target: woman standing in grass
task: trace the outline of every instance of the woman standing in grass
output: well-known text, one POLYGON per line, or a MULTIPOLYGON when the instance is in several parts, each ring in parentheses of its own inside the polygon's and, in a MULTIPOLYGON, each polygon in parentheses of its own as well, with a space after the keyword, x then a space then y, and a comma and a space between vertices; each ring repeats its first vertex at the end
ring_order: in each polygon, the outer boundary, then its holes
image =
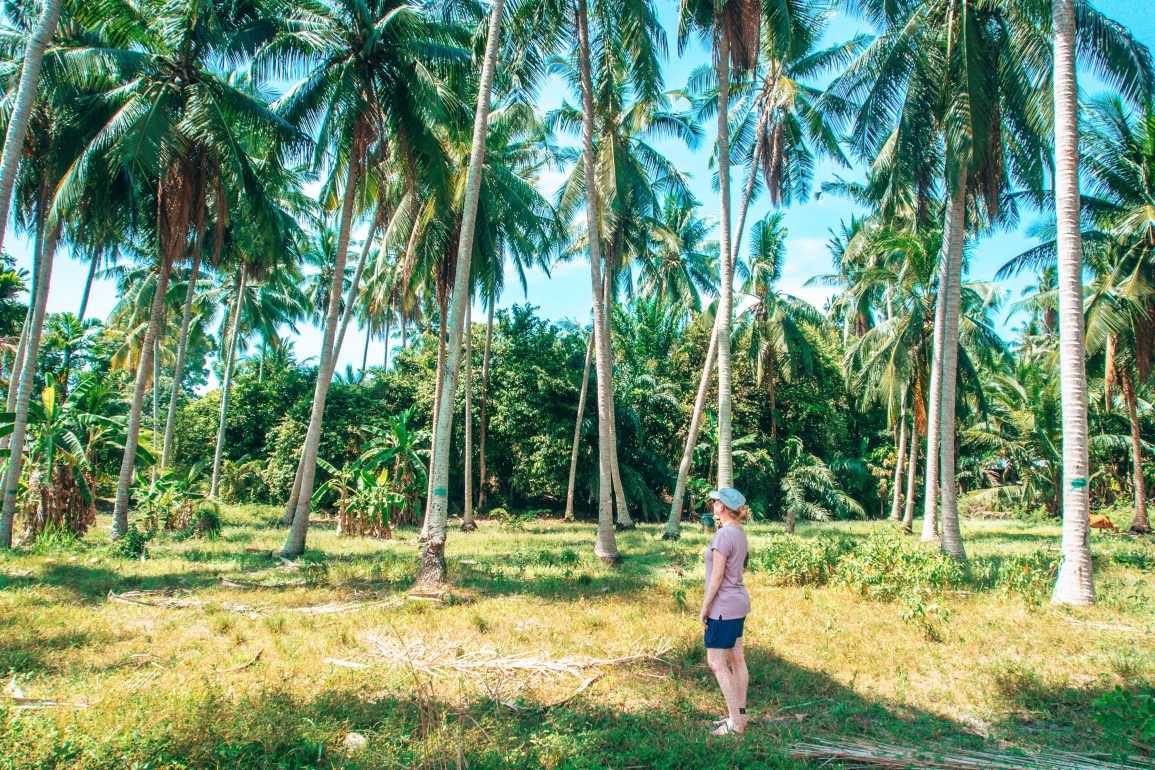
POLYGON ((748 560, 747 538, 743 525, 751 516, 743 494, 731 487, 725 487, 709 493, 719 527, 705 553, 705 592, 700 618, 703 625, 708 665, 715 674, 727 706, 728 714, 713 731, 714 735, 742 734, 747 728, 746 702, 749 676, 742 646, 744 621, 751 608, 750 598, 744 584, 743 576, 748 560))

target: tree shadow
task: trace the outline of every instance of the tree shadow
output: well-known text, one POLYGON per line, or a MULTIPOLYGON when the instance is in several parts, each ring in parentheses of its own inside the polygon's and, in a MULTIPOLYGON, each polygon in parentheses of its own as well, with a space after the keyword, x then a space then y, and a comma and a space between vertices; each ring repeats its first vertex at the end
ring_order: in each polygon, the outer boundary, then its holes
MULTIPOLYGON (((1034 767, 1029 756, 1059 749, 1104 750, 1080 733, 1082 721, 1069 721, 1067 712, 1052 717, 1048 729, 1031 733, 1037 742, 1015 748, 987 741, 970 727, 932 713, 864 695, 818 671, 797 665, 756 644, 749 648, 751 729, 743 739, 709 737, 714 710, 723 708, 711 673, 702 664, 702 650, 687 642, 666 655, 670 665, 637 670, 611 669, 587 689, 550 708, 557 692, 524 697, 463 683, 458 677, 437 678, 401 671, 382 679, 380 672, 342 672, 326 680, 324 689, 306 693, 273 683, 235 697, 224 687, 207 687, 163 708, 185 711, 155 715, 156 700, 134 696, 117 705, 123 725, 150 724, 135 742, 94 730, 84 751, 103 766, 146 760, 153 766, 308 768, 322 755, 328 768, 611 768, 730 770, 735 767, 798 768, 811 766, 789 758, 789 746, 809 740, 877 741, 931 753, 936 747, 1022 752, 1022 768, 1034 767), (627 680, 639 698, 623 704, 617 694, 627 680), (342 746, 349 732, 364 737, 365 746, 348 750, 342 746)), ((1071 694, 1044 690, 1029 697, 1050 704, 1071 694)), ((993 726, 992 733, 1021 724, 1013 720, 993 726)), ((576 680, 553 687, 563 693, 574 689, 576 680)))

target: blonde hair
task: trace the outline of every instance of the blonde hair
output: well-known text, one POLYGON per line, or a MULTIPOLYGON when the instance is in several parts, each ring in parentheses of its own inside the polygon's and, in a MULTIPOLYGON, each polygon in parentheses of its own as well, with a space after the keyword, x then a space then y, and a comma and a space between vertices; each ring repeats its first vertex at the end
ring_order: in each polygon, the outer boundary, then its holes
POLYGON ((733 514, 738 521, 743 524, 747 523, 751 519, 752 512, 748 504, 743 504, 737 511, 733 511, 733 514))

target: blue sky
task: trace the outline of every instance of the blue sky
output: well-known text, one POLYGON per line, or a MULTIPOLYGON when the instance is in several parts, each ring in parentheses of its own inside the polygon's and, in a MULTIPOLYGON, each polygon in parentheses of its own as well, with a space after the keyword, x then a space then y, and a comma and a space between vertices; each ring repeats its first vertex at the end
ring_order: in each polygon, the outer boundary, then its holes
MULTIPOLYGON (((829 232, 855 212, 853 205, 834 197, 823 196, 787 209, 784 223, 789 230, 782 288, 822 307, 828 296, 828 289, 804 286, 811 277, 831 271, 831 261, 826 249, 829 232)), ((498 307, 529 302, 539 307, 542 315, 555 320, 570 318, 585 322, 590 312, 590 286, 588 262, 578 260, 557 266, 549 277, 539 270, 530 272, 525 294, 516 282, 511 282, 498 307)), ((713 130, 707 126, 707 135, 696 153, 671 140, 655 143, 689 178, 692 189, 701 202, 704 216, 717 217, 718 195, 711 188, 708 160, 713 140, 713 130)), ((969 277, 988 281, 1002 264, 1034 243, 1026 234, 1027 226, 1040 218, 1037 213, 1024 213, 1022 226, 1018 230, 985 237, 973 247, 969 277)), ((677 56, 675 41, 677 2, 658 0, 661 18, 669 36, 671 56, 666 68, 666 84, 670 89, 683 86, 691 70, 708 61, 708 52, 695 41, 682 56, 677 56)), ((49 297, 49 311, 77 311, 83 287, 86 269, 68 254, 59 255, 49 297)), ((1144 42, 1155 50, 1155 17, 1149 0, 1098 0, 1095 5, 1104 13, 1129 27, 1144 42)), ((90 315, 105 318, 117 301, 114 284, 101 280, 94 288, 88 311, 90 315)), ((828 33, 829 43, 840 42, 868 29, 857 19, 840 13, 831 22, 828 33)), ((340 357, 339 372, 348 364, 360 365, 365 337, 361 331, 350 328, 340 357)), ((315 356, 319 352, 321 333, 313 327, 303 327, 295 348, 300 359, 315 356)), ((31 263, 27 242, 12 236, 9 248, 21 267, 29 268, 31 263)), ((542 109, 556 107, 562 88, 543 88, 542 109)), ((832 178, 837 171, 829 163, 820 163, 814 176, 817 184, 832 178)), ((1008 299, 1016 299, 1027 279, 1005 283, 1008 299)), ((766 203, 755 203, 747 222, 752 223, 769 212, 766 203)), ((559 172, 543 179, 544 190, 551 195, 562 177, 559 172)), ((733 181, 735 206, 739 203, 744 174, 739 172, 733 181)), ((1082 80, 1085 96, 1103 90, 1091 78, 1082 80)), ((370 362, 381 362, 381 341, 372 341, 370 362)), ((1004 329, 1013 328, 1016 320, 1007 316, 1000 322, 1004 329)), ((475 318, 481 318, 480 309, 475 309, 475 318)))

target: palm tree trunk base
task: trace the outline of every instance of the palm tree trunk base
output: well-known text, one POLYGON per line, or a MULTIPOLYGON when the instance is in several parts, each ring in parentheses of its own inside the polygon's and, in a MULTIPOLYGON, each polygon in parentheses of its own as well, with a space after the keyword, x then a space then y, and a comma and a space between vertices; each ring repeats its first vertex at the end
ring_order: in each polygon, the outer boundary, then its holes
POLYGON ((605 564, 609 566, 615 567, 620 564, 621 558, 619 554, 615 553, 613 554, 595 554, 596 557, 605 564))
POLYGON ((672 541, 678 541, 680 538, 680 530, 666 529, 663 533, 661 540, 672 541))
POLYGON ((445 542, 427 541, 422 551, 421 564, 416 583, 417 587, 428 588, 442 586, 446 583, 447 569, 444 552, 445 542))
POLYGON ((625 522, 616 522, 614 526, 615 530, 622 531, 636 529, 637 525, 632 521, 625 522))
POLYGON ((478 525, 473 520, 468 522, 464 522, 461 526, 461 531, 474 531, 478 530, 478 525))
POLYGON ((1129 531, 1133 533, 1142 535, 1149 534, 1153 532, 1152 528, 1148 525, 1139 524, 1135 524, 1130 527, 1129 531))

